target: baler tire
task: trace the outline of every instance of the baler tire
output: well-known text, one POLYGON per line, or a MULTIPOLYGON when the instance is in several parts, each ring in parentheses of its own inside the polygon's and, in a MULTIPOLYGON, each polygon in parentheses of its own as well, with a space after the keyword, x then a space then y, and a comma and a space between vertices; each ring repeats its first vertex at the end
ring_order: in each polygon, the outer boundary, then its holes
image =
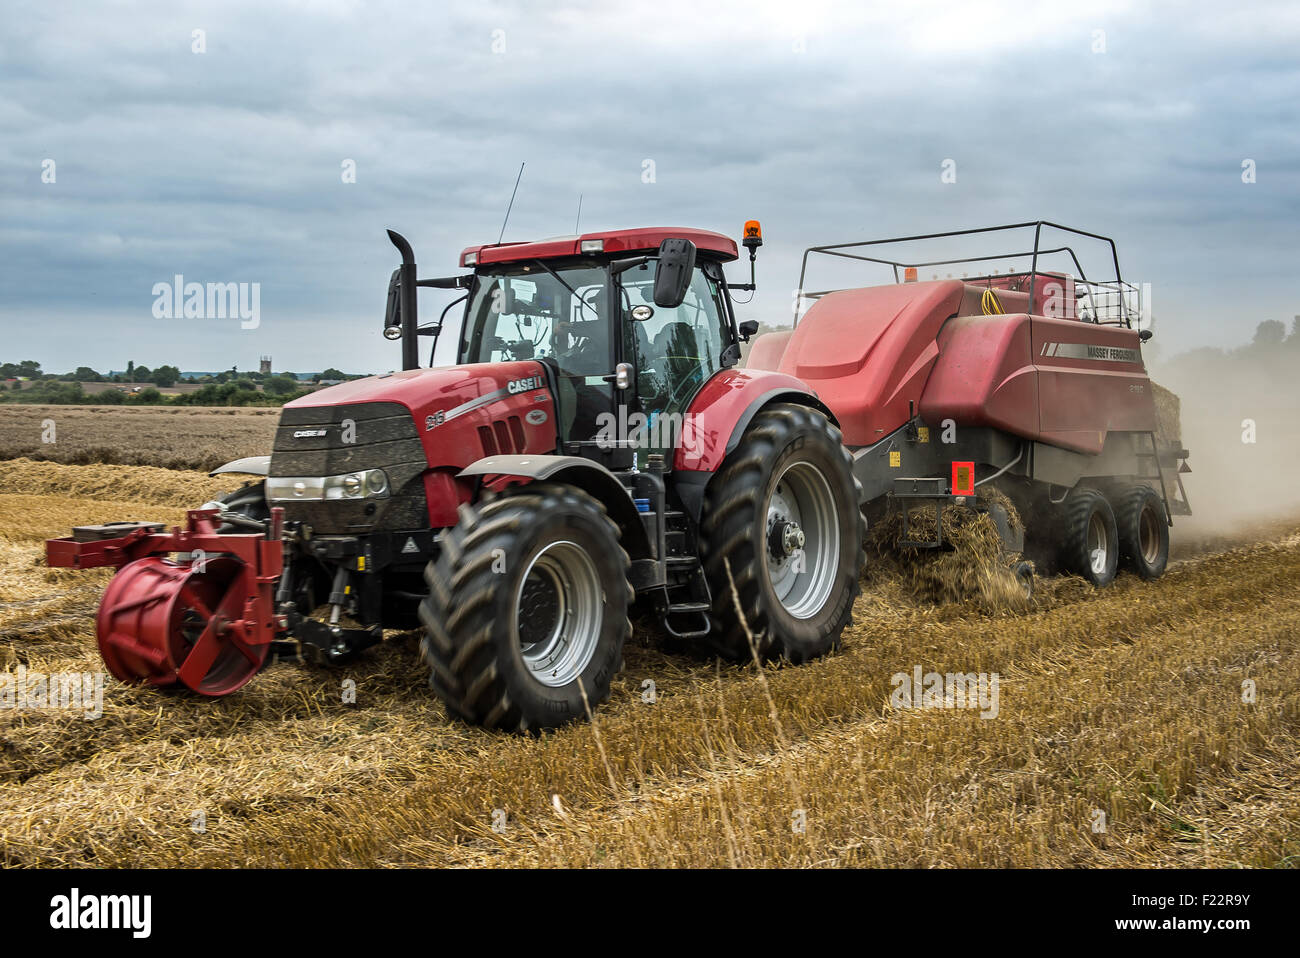
POLYGON ((1067 571, 1080 575, 1097 588, 1108 586, 1114 579, 1118 568, 1119 550, 1117 525, 1111 506, 1102 494, 1091 488, 1081 487, 1073 492, 1066 501, 1061 513, 1063 521, 1061 560, 1067 571), (1105 550, 1101 557, 1096 554, 1099 546, 1105 550))
MULTIPOLYGON (((866 520, 860 509, 861 486, 852 471, 852 460, 838 429, 819 411, 802 405, 778 403, 759 411, 706 489, 700 532, 701 561, 713 596, 709 634, 700 641, 724 658, 740 662, 781 659, 798 665, 837 649, 843 630, 849 624, 865 561, 866 520), (801 467, 812 487, 825 487, 825 504, 833 507, 835 531, 833 563, 825 568, 830 590, 817 608, 803 615, 793 614, 775 590, 770 564, 787 562, 787 558, 769 557, 772 546, 771 509, 780 484, 794 467, 801 467)), ((821 573, 813 572, 814 582, 821 582, 821 573)), ((799 587, 797 579, 787 596, 799 587)))
POLYGON ((1124 492, 1115 505, 1115 511, 1119 539, 1121 564, 1147 581, 1159 578, 1167 567, 1170 544, 1169 526, 1164 503, 1151 486, 1139 485, 1124 492))
POLYGON ((535 482, 484 502, 459 506, 459 522, 441 535, 439 554, 424 571, 430 594, 420 602, 419 615, 425 634, 420 646, 431 669, 430 685, 453 719, 517 733, 557 728, 587 716, 609 697, 611 680, 622 669, 624 644, 632 630, 627 611, 635 594, 629 582, 630 559, 620 543, 620 531, 599 501, 573 486, 535 482), (548 634, 526 645, 520 634, 521 623, 531 630, 548 615, 555 621, 548 634), (521 617, 520 608, 531 604, 536 614, 521 617))
POLYGON ((1021 589, 1024 591, 1026 600, 1033 600, 1035 585, 1035 569, 1033 563, 1028 561, 1018 561, 1012 567, 1011 571, 1021 589))

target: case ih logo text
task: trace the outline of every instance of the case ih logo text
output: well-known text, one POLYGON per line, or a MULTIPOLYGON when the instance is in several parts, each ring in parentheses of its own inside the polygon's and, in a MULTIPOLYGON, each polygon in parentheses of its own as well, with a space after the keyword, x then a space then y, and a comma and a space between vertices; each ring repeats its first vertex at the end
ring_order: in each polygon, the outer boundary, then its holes
POLYGON ((160 282, 153 285, 152 294, 155 298, 152 309, 153 317, 161 319, 179 318, 212 319, 238 318, 242 329, 256 329, 260 324, 260 283, 186 283, 182 274, 176 274, 172 283, 160 282))
POLYGON ((151 913, 152 903, 150 895, 83 895, 74 887, 68 895, 57 895, 50 900, 51 910, 50 927, 57 930, 102 929, 128 929, 136 939, 149 938, 151 934, 151 913))
POLYGON ((542 377, 530 377, 528 378, 510 381, 507 385, 507 389, 510 394, 516 394, 528 391, 534 389, 539 389, 544 387, 544 381, 542 377))
POLYGON ((327 435, 327 429, 307 429, 303 430, 298 430, 293 433, 293 438, 307 438, 322 437, 327 435))

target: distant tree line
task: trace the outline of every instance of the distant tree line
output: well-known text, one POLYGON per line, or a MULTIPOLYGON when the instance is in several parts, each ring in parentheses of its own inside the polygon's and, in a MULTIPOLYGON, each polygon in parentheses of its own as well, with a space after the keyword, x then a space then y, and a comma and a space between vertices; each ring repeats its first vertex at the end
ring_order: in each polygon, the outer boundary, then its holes
MULTIPOLYGON (((245 406, 276 406, 307 393, 301 380, 291 373, 240 372, 235 368, 210 375, 182 378, 179 368, 173 365, 162 365, 152 369, 129 361, 124 372, 103 374, 85 365, 65 374, 45 373, 36 360, 0 363, 0 402, 38 403, 47 404, 245 406), (135 387, 138 391, 108 388, 89 393, 83 390, 82 383, 103 383, 135 387), (165 395, 159 390, 183 383, 200 387, 178 395, 165 395)), ((331 367, 310 377, 313 383, 360 378, 331 367)))

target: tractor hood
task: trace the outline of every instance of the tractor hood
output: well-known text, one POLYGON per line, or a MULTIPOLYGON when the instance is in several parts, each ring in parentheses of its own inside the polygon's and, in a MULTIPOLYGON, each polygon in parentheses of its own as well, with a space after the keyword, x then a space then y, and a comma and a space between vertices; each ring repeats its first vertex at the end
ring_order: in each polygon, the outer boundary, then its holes
POLYGON ((555 405, 543 365, 533 360, 403 371, 339 384, 285 405, 277 428, 268 480, 285 488, 324 486, 311 480, 383 470, 388 494, 378 493, 374 499, 342 499, 304 493, 304 501, 285 500, 286 519, 308 522, 319 533, 358 533, 387 529, 435 528, 455 523, 455 505, 464 499, 455 476, 460 470, 486 456, 553 452, 557 444, 555 405))
POLYGON ((409 412, 426 453, 428 465, 463 467, 487 455, 553 451, 556 444, 554 404, 543 365, 535 361, 512 361, 402 371, 356 380, 330 387, 285 405, 285 419, 295 421, 312 416, 338 423, 347 417, 339 410, 372 404, 395 404, 409 412))

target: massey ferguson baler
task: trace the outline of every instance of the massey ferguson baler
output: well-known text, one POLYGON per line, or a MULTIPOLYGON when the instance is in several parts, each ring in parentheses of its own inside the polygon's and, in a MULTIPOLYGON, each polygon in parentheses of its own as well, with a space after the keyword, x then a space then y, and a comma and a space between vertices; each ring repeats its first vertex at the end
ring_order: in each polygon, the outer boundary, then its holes
POLYGON ((510 730, 554 728, 580 717, 606 699, 630 632, 629 609, 638 598, 671 637, 743 661, 754 655, 802 663, 836 646, 859 590, 865 518, 889 508, 976 500, 977 487, 991 482, 1010 496, 1029 520, 1030 543, 1057 543, 1064 565, 1105 585, 1121 558, 1146 578, 1161 574, 1167 555, 1169 514, 1185 510, 1185 499, 1167 495, 1181 451, 1161 447, 1139 343, 1121 295, 1117 320, 1101 307, 1106 286, 1038 270, 1036 230, 1033 265, 1025 273, 916 283, 914 269, 843 247, 813 249, 903 269, 894 285, 823 293, 793 331, 756 340, 750 368, 739 368, 740 348, 758 326, 736 320, 729 291, 752 288, 759 224, 749 222, 744 237, 751 265, 750 283, 727 284, 722 267, 739 256, 734 240, 691 229, 635 229, 465 249, 458 277, 418 280, 411 246, 390 232, 403 259, 390 284, 384 336, 402 341, 403 371, 333 386, 285 406, 270 455, 236 461, 216 472, 253 476, 240 490, 190 512, 184 529, 139 522, 83 527, 46 545, 50 565, 118 568, 97 612, 97 639, 107 666, 121 681, 184 686, 211 697, 235 692, 264 665, 273 642, 297 642, 338 663, 382 640, 384 629, 419 629, 433 688, 456 718, 510 730), (416 311, 420 286, 465 291, 455 367, 420 368, 421 336, 437 340, 443 321, 421 326, 416 311))
POLYGON ((1065 569, 1104 587, 1123 565, 1147 580, 1161 576, 1167 564, 1171 516, 1190 513, 1181 478, 1188 452, 1180 446, 1176 422, 1161 425, 1140 348, 1152 333, 1136 328, 1142 313, 1140 288, 1123 280, 1113 240, 1045 221, 810 248, 804 254, 800 288, 816 256, 892 271, 894 284, 802 294, 815 301, 790 332, 770 333, 755 341, 748 365, 782 371, 803 381, 830 408, 851 452, 869 519, 894 506, 933 505, 940 536, 924 545, 941 546, 940 508, 957 497, 972 498, 986 483, 1007 495, 1024 521, 1024 540, 1015 535, 1008 548, 1031 556, 1040 569, 1065 569), (1106 248, 1109 271, 1089 279, 1073 246, 1043 242, 1043 233, 1106 248), (964 255, 908 261, 886 258, 883 250, 925 251, 946 244, 964 255), (1018 259, 1028 268, 982 274, 977 266, 1018 259), (1005 235, 1024 239, 1023 245, 989 252, 989 239, 1005 235), (961 278, 937 278, 939 268, 975 269, 961 278), (1048 271, 1043 264, 1053 258, 1071 271, 1048 271), (937 271, 931 281, 918 281, 921 269, 937 271))

